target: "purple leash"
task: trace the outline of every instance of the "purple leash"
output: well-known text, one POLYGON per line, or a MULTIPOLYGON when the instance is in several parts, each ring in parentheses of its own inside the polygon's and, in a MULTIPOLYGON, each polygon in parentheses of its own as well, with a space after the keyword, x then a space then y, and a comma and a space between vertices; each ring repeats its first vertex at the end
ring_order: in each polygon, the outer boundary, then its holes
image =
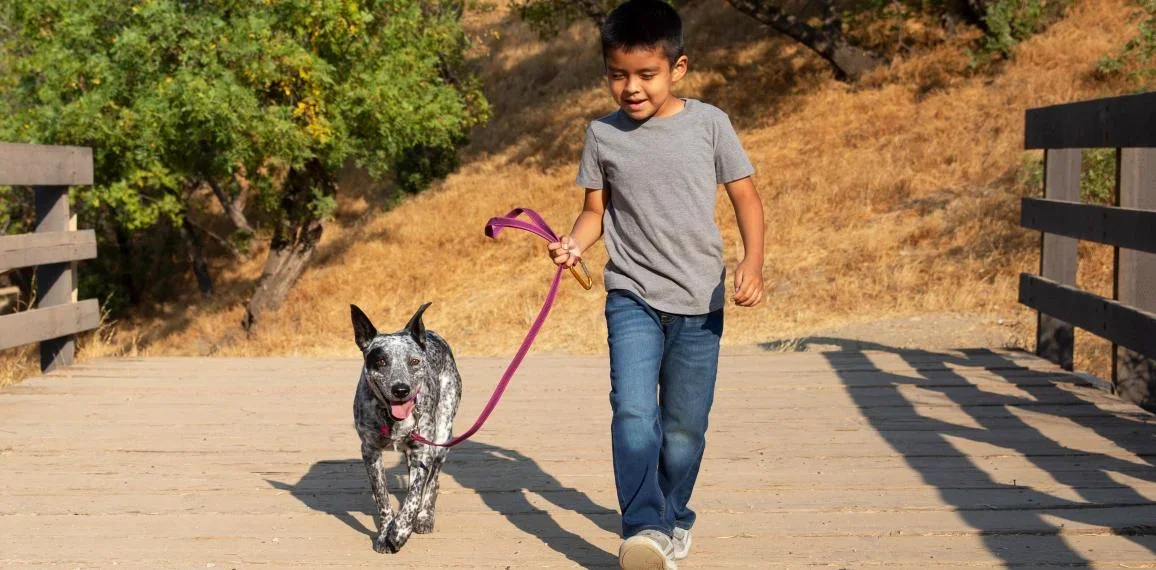
MULTIPOLYGON (((509 383, 542 327, 556 298, 562 275, 565 269, 564 265, 558 265, 545 300, 537 316, 525 336, 517 352, 507 367, 488 402, 473 425, 465 432, 447 442, 439 443, 430 441, 414 431, 408 436, 413 440, 423 444, 441 447, 452 447, 468 439, 479 430, 496 407, 509 383)), ((490 218, 485 227, 486 236, 495 239, 504 228, 515 228, 535 234, 552 243, 560 240, 542 217, 535 211, 524 208, 516 208, 504 216, 490 218), (516 219, 524 213, 529 221, 516 219)), ((585 280, 580 277, 574 268, 569 269, 586 289, 592 288, 588 272, 585 280)))

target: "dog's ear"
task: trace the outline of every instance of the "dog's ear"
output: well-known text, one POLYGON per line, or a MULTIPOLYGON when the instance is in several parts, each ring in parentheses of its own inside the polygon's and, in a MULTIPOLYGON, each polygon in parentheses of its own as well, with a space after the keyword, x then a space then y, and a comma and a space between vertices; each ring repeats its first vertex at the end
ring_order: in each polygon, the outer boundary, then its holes
POLYGON ((376 329, 369 319, 360 308, 351 304, 350 309, 356 345, 364 352, 370 343, 378 334, 376 329))
POLYGON ((404 328, 424 351, 426 347, 426 329, 422 320, 422 316, 425 311, 432 303, 427 302, 419 308, 404 328))

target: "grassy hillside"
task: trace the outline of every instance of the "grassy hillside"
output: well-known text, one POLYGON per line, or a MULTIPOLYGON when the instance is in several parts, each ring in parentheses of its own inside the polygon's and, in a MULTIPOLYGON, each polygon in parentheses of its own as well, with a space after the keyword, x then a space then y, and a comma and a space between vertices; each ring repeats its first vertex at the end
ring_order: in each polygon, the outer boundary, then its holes
MULTIPOLYGON (((699 2, 684 10, 692 71, 677 93, 711 102, 729 113, 754 164, 766 211, 766 301, 755 309, 729 308, 725 344, 746 346, 851 324, 930 313, 967 315, 1006 326, 1010 341, 1030 343, 1035 317, 1015 303, 1018 272, 1035 270, 1038 237, 1015 227, 1028 154, 1022 151, 1023 111, 1029 107, 1115 94, 1125 87, 1100 81, 1093 75, 1098 58, 1115 52, 1134 33, 1130 5, 1120 0, 1075 1, 1065 18, 1018 47, 1012 60, 990 70, 971 72, 963 38, 933 38, 854 88, 836 81, 818 58, 717 2, 699 2)), ((593 28, 585 21, 544 43, 502 9, 469 14, 494 119, 474 136, 459 171, 425 193, 398 203, 379 197, 390 192, 350 173, 336 221, 327 227, 318 256, 278 314, 270 316, 251 339, 239 337, 243 303, 262 256, 238 270, 220 270, 217 298, 206 304, 191 296, 129 322, 110 324, 99 341, 89 340, 87 354, 355 355, 347 305, 358 303, 383 331, 400 328, 420 302, 434 301, 425 323, 448 338, 460 354, 511 354, 536 312, 552 273, 540 240, 511 231, 495 244, 481 235, 484 221, 517 205, 539 209, 559 231, 567 230, 580 205, 581 191, 573 182, 585 123, 614 109, 601 81, 601 64, 593 28)), ((592 353, 605 350, 601 291, 585 292, 568 278, 553 315, 536 346, 538 351, 592 353)), ((1107 294, 1110 251, 1087 247, 1081 267, 1080 285, 1107 294)), ((729 268, 741 257, 741 244, 729 203, 721 192, 716 216, 723 231, 729 268)), ((1089 358, 1081 336, 1080 366, 1101 369, 1105 361, 1089 358)), ((599 246, 588 258, 592 268, 602 268, 606 256, 599 246)), ((927 31, 910 21, 899 30, 914 36, 927 31)))

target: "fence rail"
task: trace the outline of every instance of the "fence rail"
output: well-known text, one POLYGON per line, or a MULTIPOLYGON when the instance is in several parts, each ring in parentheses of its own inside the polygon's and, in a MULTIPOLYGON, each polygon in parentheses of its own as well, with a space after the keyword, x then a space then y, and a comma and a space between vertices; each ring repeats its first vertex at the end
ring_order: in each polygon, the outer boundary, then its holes
POLYGON ((0 349, 40 342, 41 369, 47 371, 72 363, 75 351, 74 334, 98 327, 100 314, 97 300, 74 301, 76 277, 73 267, 74 262, 97 257, 94 231, 73 231, 68 201, 68 187, 72 185, 90 185, 94 180, 91 148, 0 143, 0 185, 32 186, 35 193, 36 223, 35 233, 0 236, 0 272, 23 267, 36 267, 37 308, 0 317, 0 349))
POLYGON ((1114 342, 1112 380, 1116 393, 1149 409, 1156 409, 1156 205, 1156 92, 1066 104, 1027 110, 1025 117, 1025 149, 1044 149, 1044 199, 1026 198, 1022 199, 1021 226, 1041 231, 1040 275, 1021 275, 1019 301, 1039 311, 1037 334, 1037 354, 1072 370, 1075 326, 1114 342), (1115 206, 1080 204, 1081 151, 1086 148, 1115 148, 1117 161, 1115 206), (1115 247, 1113 300, 1076 289, 1077 240, 1093 241, 1115 247))

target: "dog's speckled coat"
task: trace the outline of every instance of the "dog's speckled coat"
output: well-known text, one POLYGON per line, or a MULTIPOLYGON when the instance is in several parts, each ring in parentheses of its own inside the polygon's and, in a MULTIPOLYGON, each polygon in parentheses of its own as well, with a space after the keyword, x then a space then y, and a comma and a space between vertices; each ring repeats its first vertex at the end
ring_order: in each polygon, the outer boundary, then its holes
POLYGON ((390 334, 379 334, 366 315, 356 305, 350 305, 356 343, 363 353, 364 361, 354 400, 354 423, 361 440, 361 450, 378 510, 378 532, 373 548, 380 553, 398 553, 412 532, 429 533, 434 527, 434 510, 438 489, 438 476, 448 453, 446 448, 418 444, 408 437, 414 430, 432 441, 443 442, 451 439, 453 422, 461 396, 461 379, 448 343, 436 333, 425 329, 421 316, 430 303, 420 307, 403 330, 390 334), (404 454, 408 468, 409 489, 396 515, 390 505, 382 453, 388 446, 404 454), (403 420, 397 420, 390 414, 390 405, 402 404, 409 399, 416 400, 412 412, 403 420))

